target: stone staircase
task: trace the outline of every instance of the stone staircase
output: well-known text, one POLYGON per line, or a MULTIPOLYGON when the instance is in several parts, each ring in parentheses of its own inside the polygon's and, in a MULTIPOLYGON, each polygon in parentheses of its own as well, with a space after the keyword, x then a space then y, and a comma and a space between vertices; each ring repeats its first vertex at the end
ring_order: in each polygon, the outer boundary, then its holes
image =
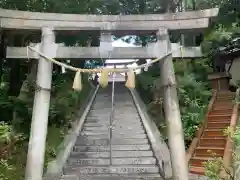
POLYGON ((207 118, 207 124, 200 139, 196 149, 193 156, 190 160, 189 165, 190 163, 190 172, 194 174, 197 174, 204 175, 204 167, 203 162, 205 162, 210 159, 212 159, 212 153, 216 153, 217 158, 218 157, 223 157, 227 138, 223 135, 223 130, 227 128, 230 124, 232 114, 234 105, 233 101, 235 97, 235 93, 233 92, 219 91, 221 92, 218 92, 211 111, 210 112, 207 118), (211 152, 208 151, 211 150, 211 152))
POLYGON ((112 88, 110 84, 107 88, 103 89, 100 88, 90 111, 86 119, 81 132, 71 153, 67 163, 63 170, 63 174, 60 179, 63 180, 124 180, 162 180, 160 173, 160 169, 157 164, 157 160, 152 149, 148 138, 129 90, 122 84, 118 83, 115 86, 115 107, 113 121, 112 142, 111 140, 112 153, 110 153, 110 133, 109 129, 111 106, 111 96, 112 88), (110 166, 110 157, 112 157, 112 162, 110 166))

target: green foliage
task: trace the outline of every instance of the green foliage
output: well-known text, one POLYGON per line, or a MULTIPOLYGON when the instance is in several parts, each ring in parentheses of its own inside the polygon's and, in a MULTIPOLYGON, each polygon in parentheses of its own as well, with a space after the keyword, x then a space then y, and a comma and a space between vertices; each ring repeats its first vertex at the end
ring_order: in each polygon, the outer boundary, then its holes
MULTIPOLYGON (((224 180, 234 180, 233 165, 232 163, 231 167, 227 167, 224 165, 223 158, 221 157, 217 157, 215 153, 212 153, 213 159, 208 161, 204 163, 206 171, 205 172, 206 176, 212 179, 213 180, 223 179, 224 180), (221 173, 222 172, 224 173, 221 173)), ((228 127, 228 128, 224 130, 224 134, 230 138, 234 144, 236 148, 239 148, 240 146, 240 126, 237 126, 236 130, 234 131, 232 127, 228 127)), ((233 163, 237 161, 239 162, 240 161, 240 157, 234 152, 232 153, 233 159, 233 163)), ((240 177, 236 177, 237 179, 240 177)))
POLYGON ((4 156, 0 158, 0 179, 3 180, 24 180, 25 167, 27 147, 28 143, 25 141, 19 140, 21 141, 16 142, 11 148, 12 149, 8 149, 8 153, 4 155, 4 156))
MULTIPOLYGON (((176 76, 178 87, 178 94, 181 114, 184 131, 185 140, 187 145, 189 144, 194 136, 199 124, 202 122, 205 113, 205 109, 208 103, 211 93, 208 89, 208 84, 204 83, 206 76, 196 73, 204 69, 203 73, 207 71, 204 62, 200 61, 194 62, 197 67, 186 66, 183 64, 190 64, 186 59, 185 61, 177 62, 175 64, 175 68, 176 76)), ((166 133, 166 124, 164 120, 163 94, 163 90, 161 87, 159 67, 157 66, 151 66, 148 71, 138 75, 137 78, 137 88, 143 99, 148 106, 149 111, 156 123, 159 127, 161 131, 166 133)))
POLYGON ((201 0, 205 6, 205 8, 208 4, 210 7, 219 7, 219 14, 217 18, 216 23, 213 23, 211 27, 210 27, 205 35, 204 41, 202 44, 203 51, 207 54, 211 55, 211 56, 220 51, 221 47, 225 47, 229 44, 232 44, 233 39, 234 39, 240 35, 240 19, 239 21, 240 13, 240 4, 238 1, 234 0, 215 0, 211 2, 206 0, 201 0))
POLYGON ((195 76, 193 73, 186 72, 183 76, 179 76, 177 79, 179 85, 178 89, 179 95, 179 104, 181 108, 182 119, 184 130, 185 137, 185 141, 190 142, 194 136, 199 124, 201 123, 204 118, 205 110, 209 97, 211 94, 207 89, 207 84, 203 82, 197 81, 195 76))
POLYGON ((153 0, 118 0, 114 1, 100 0, 94 0, 90 1, 86 0, 77 0, 73 1, 71 0, 67 1, 61 0, 22 0, 21 2, 17 0, 2 0, 0 3, 0 7, 11 9, 28 10, 35 11, 50 12, 73 13, 79 14, 80 13, 84 13, 91 14, 89 13, 100 14, 135 14, 151 12, 165 12, 169 10, 176 11, 179 1, 173 0, 166 1, 164 0, 157 1, 153 0))
POLYGON ((220 157, 216 157, 214 153, 213 156, 213 160, 209 160, 204 163, 206 169, 205 171, 205 175, 211 179, 212 180, 219 180, 219 175, 221 172, 222 167, 223 163, 222 162, 222 158, 220 157))
POLYGON ((22 164, 18 162, 18 158, 20 158, 21 154, 26 151, 26 149, 22 149, 22 143, 26 140, 25 136, 22 135, 24 134, 16 133, 14 130, 13 126, 2 122, 0 124, 0 173, 0 179, 3 180, 8 180, 15 179, 19 178, 19 173, 23 176, 25 159, 22 160, 23 164, 22 164), (19 170, 23 171, 18 173, 18 169, 19 170), (21 151, 18 150, 21 149, 21 151), (11 178, 14 177, 16 178, 11 178))
POLYGON ((12 140, 13 134, 12 127, 3 122, 1 122, 0 125, 0 143, 8 143, 12 140))
MULTIPOLYGON (((1 115, 4 114, 4 118, 0 124, 0 152, 4 149, 4 153, 0 158, 0 179, 5 180, 12 179, 10 180, 20 179, 20 180, 24 179, 25 164, 28 144, 28 137, 29 137, 31 121, 33 105, 34 89, 34 83, 28 83, 29 92, 26 99, 21 100, 16 97, 7 97, 7 86, 1 86, 0 110, 1 115), (13 112, 18 114, 17 118, 13 119, 13 112), (6 113, 6 109, 8 109, 10 113, 6 113)), ((74 73, 68 72, 64 74, 58 74, 54 73, 53 77, 52 92, 49 116, 49 124, 46 146, 46 154, 45 161, 46 159, 45 169, 48 162, 55 158, 58 152, 58 146, 62 141, 67 130, 71 127, 71 123, 79 107, 88 95, 91 87, 88 81, 88 77, 84 75, 82 78, 83 82, 83 90, 80 92, 76 92, 72 90, 72 84, 74 76, 74 73)))
POLYGON ((81 93, 77 92, 75 92, 72 88, 72 82, 74 77, 74 73, 71 73, 70 76, 60 75, 57 76, 54 82, 53 87, 53 97, 58 97, 53 99, 51 102, 50 111, 50 118, 51 120, 49 121, 50 125, 54 124, 58 126, 66 125, 67 124, 68 125, 70 118, 71 120, 74 114, 73 111, 75 111, 80 102, 82 102, 89 91, 90 90, 90 86, 87 80, 87 76, 83 75, 83 87, 84 87, 81 93))
MULTIPOLYGON (((66 0, 0 0, 0 8, 14 9, 30 11, 88 14, 135 14, 173 12, 181 9, 180 0, 158 0, 118 0, 114 1, 104 0, 66 0)), ((183 64, 176 64, 175 68, 177 76, 178 86, 178 91, 186 141, 189 142, 194 135, 194 132, 202 119, 204 109, 208 102, 209 92, 206 82, 207 66, 199 61, 195 63, 195 67, 182 69, 183 64)), ((61 142, 64 133, 70 124, 76 109, 89 91, 89 85, 86 81, 85 77, 84 89, 80 94, 71 90, 73 76, 70 72, 64 75, 55 74, 53 77, 53 85, 50 109, 49 131, 47 139, 47 151, 46 155, 47 161, 55 157, 57 152, 57 146, 61 142)), ((16 97, 9 97, 7 92, 9 83, 8 76, 8 65, 4 69, 3 81, 0 85, 0 109, 2 125, 0 126, 1 140, 9 145, 15 137, 22 133, 25 138, 28 138, 30 128, 33 100, 34 88, 34 84, 29 83, 30 90, 26 100, 20 100, 16 97), (14 118, 15 112, 19 117, 14 118)), ((239 32, 239 4, 234 4, 235 0, 186 0, 185 4, 188 10, 197 9, 204 9, 214 7, 220 7, 220 13, 217 24, 209 29, 209 36, 205 36, 205 42, 203 46, 208 54, 231 39, 236 32, 239 32), (205 44, 210 45, 205 48, 205 44)), ((156 66, 152 66, 149 71, 138 76, 138 89, 144 100, 148 104, 149 110, 159 127, 165 130, 165 125, 162 101, 163 93, 160 87, 159 76, 159 68, 156 66)), ((14 147, 10 155, 1 160, 0 171, 0 179, 7 180, 23 179, 27 145, 27 139, 14 147)), ((93 40, 98 40, 98 36, 82 32, 78 35, 68 36, 57 34, 57 42, 65 42, 66 45, 88 45, 90 40, 93 45, 93 40)), ((153 36, 138 37, 126 40, 131 41, 141 42, 142 45, 154 40, 153 36)), ((40 39, 40 33, 31 32, 25 33, 26 41, 36 41, 40 39)), ((92 62, 87 65, 91 67, 99 63, 95 62, 92 62)), ((76 62, 75 66, 82 67, 83 63, 76 62)), ((21 44, 22 38, 18 39, 17 44, 21 44)), ((21 76, 24 76, 26 72, 21 72, 21 76)))

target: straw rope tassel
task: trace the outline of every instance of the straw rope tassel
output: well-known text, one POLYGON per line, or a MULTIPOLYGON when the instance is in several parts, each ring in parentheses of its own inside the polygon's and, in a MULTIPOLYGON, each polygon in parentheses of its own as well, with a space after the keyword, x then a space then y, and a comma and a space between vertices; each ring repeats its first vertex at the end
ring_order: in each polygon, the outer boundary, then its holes
POLYGON ((127 73, 127 80, 125 86, 131 89, 134 89, 135 87, 135 75, 134 70, 129 70, 127 73))
POLYGON ((79 71, 77 71, 75 75, 75 76, 72 88, 76 91, 81 91, 82 89, 82 79, 81 72, 79 71))
POLYGON ((109 70, 105 68, 105 70, 104 68, 99 79, 99 83, 103 88, 107 87, 108 83, 108 76, 109 70))

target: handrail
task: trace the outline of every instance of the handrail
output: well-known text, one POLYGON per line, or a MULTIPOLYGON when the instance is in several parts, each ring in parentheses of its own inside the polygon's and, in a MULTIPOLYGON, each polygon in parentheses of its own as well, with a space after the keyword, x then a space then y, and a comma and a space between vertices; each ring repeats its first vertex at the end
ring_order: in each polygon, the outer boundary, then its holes
POLYGON ((111 105, 111 110, 110 119, 109 134, 109 142, 110 140, 109 144, 110 148, 109 146, 110 150, 109 148, 110 156, 110 165, 112 165, 112 133, 113 127, 111 126, 113 126, 114 110, 115 103, 114 102, 115 85, 115 73, 113 73, 112 76, 112 90, 111 105))
MULTIPOLYGON (((224 152, 223 161, 224 165, 226 168, 230 168, 232 159, 232 152, 234 145, 233 141, 232 141, 231 137, 228 136, 224 152)), ((238 103, 240 96, 240 89, 239 87, 236 91, 235 100, 235 104, 233 108, 231 119, 230 126, 233 130, 234 132, 235 130, 239 114, 239 101, 238 103)))
POLYGON ((201 125, 196 134, 196 137, 193 139, 191 144, 186 153, 186 160, 188 164, 189 162, 189 161, 193 155, 201 137, 205 128, 206 127, 209 114, 211 111, 217 95, 217 91, 215 90, 211 90, 213 91, 211 100, 210 101, 208 105, 207 114, 206 112, 205 118, 202 125, 201 125))

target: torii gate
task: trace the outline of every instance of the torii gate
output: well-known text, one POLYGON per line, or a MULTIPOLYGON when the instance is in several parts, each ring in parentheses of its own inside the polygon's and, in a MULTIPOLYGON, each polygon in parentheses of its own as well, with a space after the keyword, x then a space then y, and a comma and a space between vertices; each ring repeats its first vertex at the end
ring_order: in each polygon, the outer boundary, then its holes
MULTIPOLYGON (((84 58, 109 58, 109 53, 111 53, 111 59, 117 58, 118 59, 153 58, 160 57, 170 52, 172 48, 169 39, 168 30, 176 31, 201 30, 208 27, 211 18, 216 17, 218 13, 218 9, 210 9, 198 11, 161 14, 135 15, 87 15, 65 14, 29 12, 0 9, 0 29, 29 29, 42 31, 42 41, 40 45, 40 51, 49 56, 57 58, 79 59, 84 58), (55 43, 55 37, 54 32, 59 30, 64 31, 72 30, 81 31, 86 30, 101 31, 100 48, 96 47, 71 47, 57 46, 55 43), (111 43, 111 35, 124 35, 131 34, 157 34, 157 42, 149 44, 145 47, 112 48, 111 43)), ((31 52, 27 55, 27 47, 7 47, 6 58, 28 58, 39 59, 37 79, 37 84, 41 89, 35 92, 34 104, 31 129, 25 180, 40 180, 42 179, 47 128, 49 107, 52 71, 52 64, 36 54, 31 52)), ((160 69, 162 81, 162 85, 164 89, 164 101, 167 125, 168 125, 168 133, 174 180, 188 180, 188 174, 181 120, 180 115, 172 58, 176 58, 181 57, 180 51, 178 51, 160 61, 160 69)), ((199 47, 184 48, 184 57, 198 57, 202 56, 201 52, 199 47)))

